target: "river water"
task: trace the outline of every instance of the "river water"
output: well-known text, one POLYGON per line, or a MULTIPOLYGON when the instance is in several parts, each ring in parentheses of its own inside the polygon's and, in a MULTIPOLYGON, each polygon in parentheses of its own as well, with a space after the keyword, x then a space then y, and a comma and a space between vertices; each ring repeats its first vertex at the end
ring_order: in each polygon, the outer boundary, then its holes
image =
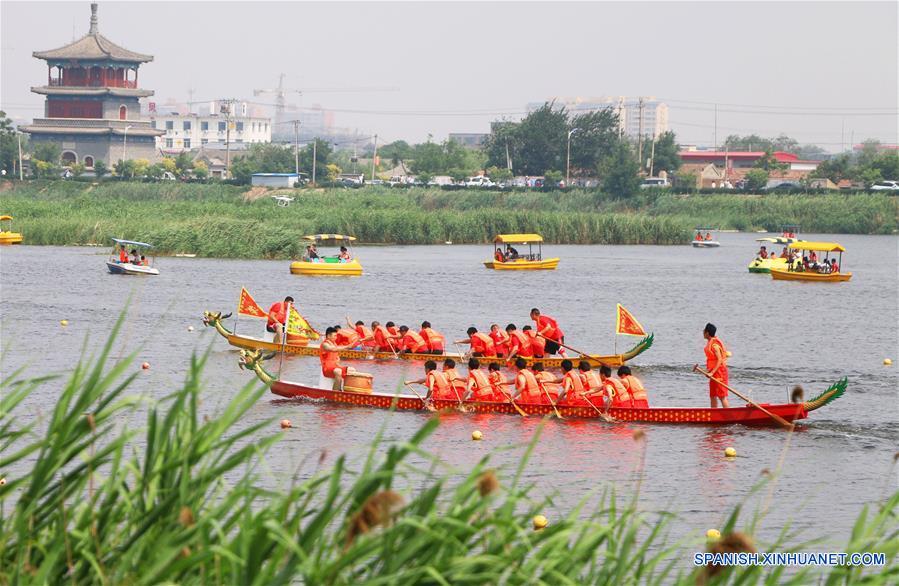
MULTIPOLYGON (((532 305, 560 321, 569 343, 585 351, 611 353, 614 347, 615 303, 623 303, 656 337, 655 345, 633 362, 655 406, 707 406, 707 382, 690 368, 703 360, 702 326, 712 321, 731 351, 731 385, 761 402, 788 402, 791 387, 801 383, 808 399, 845 375, 850 378, 846 396, 812 414, 795 433, 742 427, 635 425, 548 420, 524 474, 536 497, 554 496, 545 514, 552 520, 567 512, 583 497, 613 485, 621 497, 633 496, 641 472, 639 503, 644 510, 678 512, 678 535, 720 526, 731 507, 746 501, 749 512, 771 506, 758 534, 771 539, 789 518, 801 538, 827 537, 834 547, 844 543, 860 508, 898 487, 893 458, 899 437, 898 366, 883 366, 885 356, 897 360, 897 237, 804 235, 809 239, 836 239, 847 247, 842 268, 855 273, 851 282, 836 284, 775 282, 767 275, 748 274, 746 267, 756 248, 755 234, 720 234, 721 249, 637 246, 547 246, 545 251, 563 258, 555 272, 503 273, 488 271, 480 264, 491 253, 488 246, 360 247, 357 251, 366 271, 360 279, 291 276, 288 262, 176 258, 159 258, 160 277, 113 277, 105 271, 103 252, 95 248, 21 246, 0 250, 0 301, 4 375, 23 365, 29 374, 68 371, 84 351, 97 351, 129 299, 128 318, 115 356, 134 351, 152 366, 138 377, 133 390, 158 399, 182 383, 192 353, 210 350, 203 407, 212 413, 254 378, 238 368, 236 351, 199 321, 204 310, 233 311, 242 285, 265 307, 290 293, 318 329, 350 318, 415 325, 426 319, 449 338, 462 336, 470 324, 486 330, 491 322, 526 324, 532 305), (749 495, 764 469, 776 471, 781 460, 783 467, 771 494, 749 495), (637 428, 646 431, 645 463, 631 433, 637 428), (722 457, 726 446, 734 446, 740 457, 729 461, 722 457)), ((327 463, 343 452, 361 458, 380 429, 388 440, 406 440, 430 415, 280 400, 267 394, 249 414, 250 421, 287 417, 296 425, 268 457, 269 481, 277 486, 312 453, 325 449, 327 463)), ((451 414, 425 444, 454 471, 465 472, 489 452, 496 467, 511 474, 542 421, 532 417, 451 414), (473 429, 484 432, 483 442, 469 440, 473 429)), ((421 376, 421 364, 357 363, 358 369, 374 373, 377 389, 394 390, 399 379, 421 376)), ((315 357, 287 357, 281 376, 293 381, 317 381, 319 366, 315 357)), ((34 414, 48 412, 59 386, 52 383, 30 398, 27 408, 34 414)), ((242 318, 239 332, 261 336, 263 321, 242 318)), ((616 348, 626 350, 636 339, 621 336, 616 348)))

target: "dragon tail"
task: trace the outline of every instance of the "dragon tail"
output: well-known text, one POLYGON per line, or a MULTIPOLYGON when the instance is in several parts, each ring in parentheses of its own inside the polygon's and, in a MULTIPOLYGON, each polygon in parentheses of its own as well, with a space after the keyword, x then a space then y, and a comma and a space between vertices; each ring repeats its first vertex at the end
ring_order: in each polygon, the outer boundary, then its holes
POLYGON ((848 378, 844 377, 832 385, 826 390, 809 401, 804 402, 803 406, 806 411, 811 411, 827 405, 840 397, 844 394, 848 383, 848 378))

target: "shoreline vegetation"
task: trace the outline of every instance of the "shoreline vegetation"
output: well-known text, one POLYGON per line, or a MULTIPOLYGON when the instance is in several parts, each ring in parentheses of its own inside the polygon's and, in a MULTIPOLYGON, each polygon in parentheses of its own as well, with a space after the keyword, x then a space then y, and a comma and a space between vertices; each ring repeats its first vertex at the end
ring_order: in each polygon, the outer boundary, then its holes
MULTIPOLYGON (((441 421, 435 416, 407 441, 390 444, 378 433, 369 452, 354 459, 338 454, 325 466, 326 451, 311 448, 284 478, 274 478, 266 460, 290 429, 278 433, 274 419, 241 426, 266 387, 252 381, 215 414, 201 412, 204 356, 192 358, 183 386, 156 402, 126 394, 138 371, 133 356, 117 362, 110 357, 124 321, 124 312, 99 355, 78 365, 68 377, 25 379, 16 371, 0 379, 0 486, 0 584, 165 583, 240 584, 518 584, 540 583, 631 584, 804 584, 895 583, 897 571, 899 491, 864 507, 845 542, 839 546, 847 553, 884 552, 885 566, 784 567, 692 566, 692 552, 729 553, 816 551, 827 538, 807 540, 782 520, 767 519, 764 511, 744 514, 745 503, 721 515, 720 537, 703 538, 704 527, 676 536, 670 524, 679 513, 642 511, 638 503, 641 481, 631 499, 616 497, 612 488, 583 499, 568 515, 557 514, 552 495, 536 497, 521 476, 540 437, 538 429, 516 470, 493 470, 488 455, 468 470, 451 470, 424 446, 441 421), (31 394, 48 392, 59 398, 41 418, 25 413, 31 394), (763 522, 783 526, 774 541, 762 542, 755 537, 763 522), (145 417, 143 427, 124 426, 121 421, 136 421, 145 417), (259 486, 265 478, 277 488, 259 486)), ((776 488, 778 470, 761 476, 748 497, 776 488)), ((644 452, 635 476, 642 478, 647 435, 634 433, 635 448, 644 452)))
POLYGON ((723 193, 683 195, 648 190, 623 201, 596 190, 542 191, 446 191, 428 188, 394 189, 383 187, 270 190, 223 184, 49 181, 4 184, 0 213, 14 215, 16 231, 24 233, 26 245, 109 245, 112 236, 153 242, 157 254, 193 253, 205 257, 282 259, 300 257, 304 246, 301 236, 314 233, 342 233, 356 236, 360 244, 472 244, 489 242, 496 233, 540 232, 547 242, 561 244, 638 244, 671 245, 688 244, 696 226, 738 231, 779 230, 783 224, 798 223, 806 233, 892 234, 897 231, 897 197, 870 193, 816 195, 723 193), (296 197, 289 207, 279 207, 270 196, 281 193, 296 197))

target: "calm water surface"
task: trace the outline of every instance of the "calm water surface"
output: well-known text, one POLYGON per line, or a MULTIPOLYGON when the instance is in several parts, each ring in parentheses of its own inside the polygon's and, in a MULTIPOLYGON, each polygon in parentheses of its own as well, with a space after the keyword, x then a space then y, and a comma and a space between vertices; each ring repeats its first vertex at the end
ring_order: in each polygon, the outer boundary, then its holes
MULTIPOLYGON (((134 350, 153 367, 139 376, 133 390, 158 399, 182 382, 192 353, 210 349, 203 408, 213 413, 252 379, 237 367, 237 353, 200 321, 203 310, 233 311, 241 285, 246 286, 264 307, 290 293, 318 329, 349 318, 416 325, 426 318, 449 337, 462 337, 470 324, 486 330, 491 322, 526 324, 532 305, 559 319, 569 343, 591 352, 613 352, 614 303, 621 302, 656 336, 656 344, 634 362, 655 406, 707 406, 707 383, 690 368, 703 360, 701 329, 713 321, 731 351, 731 384, 761 402, 786 402, 794 384, 802 384, 808 399, 844 375, 850 380, 845 397, 818 411, 792 436, 770 428, 653 426, 548 420, 525 474, 538 496, 555 495, 548 517, 557 519, 585 496, 612 484, 622 496, 632 496, 641 458, 631 433, 639 427, 648 434, 640 502, 647 511, 670 510, 680 514, 677 534, 719 526, 731 507, 748 499, 752 512, 767 498, 748 495, 763 470, 784 463, 761 534, 773 537, 787 518, 808 537, 828 536, 837 546, 845 541, 860 507, 897 488, 896 470, 891 468, 899 434, 896 367, 882 366, 883 357, 897 358, 897 237, 805 235, 810 239, 836 239, 848 248, 843 267, 855 274, 851 282, 839 284, 773 282, 769 276, 749 274, 745 269, 756 248, 755 234, 721 234, 721 249, 635 246, 548 246, 546 251, 563 257, 557 272, 493 273, 480 265, 490 252, 487 246, 374 247, 357 249, 367 274, 360 278, 314 278, 289 275, 288 262, 159 258, 160 277, 117 277, 106 273, 103 253, 96 248, 20 247, 0 249, 3 373, 25 365, 27 373, 64 372, 76 363, 84 348, 98 350, 129 297, 128 317, 117 356, 134 350), (733 445, 741 457, 726 462, 721 453, 733 445)), ((297 466, 310 473, 318 450, 325 449, 330 462, 340 453, 362 455, 382 427, 388 440, 406 440, 429 416, 281 400, 267 394, 249 414, 249 423, 274 417, 291 419, 296 426, 269 456, 266 481, 278 487, 297 466)), ((504 415, 454 416, 447 416, 427 445, 450 469, 464 473, 491 451, 496 466, 513 471, 541 421, 504 415), (474 428, 484 431, 484 442, 468 439, 474 428)), ((377 388, 393 390, 399 380, 421 375, 421 365, 356 363, 358 368, 374 373, 377 388)), ((283 361, 283 378, 298 381, 318 380, 318 359, 291 356, 283 361)), ((35 415, 49 411, 59 385, 47 385, 27 406, 35 415)), ((244 318, 238 327, 241 333, 262 334, 263 322, 244 318)), ((621 336, 616 347, 624 351, 635 339, 621 336)))

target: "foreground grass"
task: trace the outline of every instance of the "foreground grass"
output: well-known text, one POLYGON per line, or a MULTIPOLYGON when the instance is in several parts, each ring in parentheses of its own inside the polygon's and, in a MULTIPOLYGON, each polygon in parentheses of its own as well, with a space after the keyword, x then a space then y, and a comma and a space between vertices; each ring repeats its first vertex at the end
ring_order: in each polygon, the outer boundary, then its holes
MULTIPOLYGON (((248 386, 211 420, 198 414, 203 359, 193 361, 184 386, 146 411, 146 424, 139 430, 124 426, 141 406, 125 394, 134 375, 132 361, 110 362, 115 333, 92 365, 79 366, 57 392, 58 399, 46 422, 19 412, 27 396, 57 380, 18 380, 15 373, 0 385, 0 490, 0 584, 160 584, 536 584, 738 583, 805 584, 810 582, 892 584, 899 576, 898 492, 869 516, 866 509, 854 527, 845 550, 887 552, 887 567, 874 569, 848 568, 801 569, 786 576, 782 568, 726 568, 716 574, 702 567, 691 574, 680 550, 688 541, 671 541, 667 528, 669 515, 645 515, 634 503, 607 497, 593 511, 580 508, 538 532, 531 528, 531 517, 552 503, 534 499, 520 479, 527 457, 511 478, 498 478, 485 459, 464 476, 447 478, 409 464, 409 455, 437 464, 421 447, 440 421, 435 417, 405 443, 386 445, 376 438, 364 463, 352 469, 342 455, 331 468, 302 479, 294 476, 282 490, 260 489, 258 471, 281 435, 270 435, 271 420, 242 428, 241 423, 264 389, 248 386)), ((753 548, 753 522, 738 530, 738 508, 723 527, 724 540, 710 548, 753 548)), ((786 551, 787 530, 765 550, 786 551)))
POLYGON ((105 182, 95 186, 87 182, 29 182, 4 191, 1 212, 14 215, 27 244, 65 245, 97 243, 106 245, 113 236, 153 242, 161 254, 188 252, 211 257, 258 258, 297 258, 303 251, 302 235, 313 233, 348 233, 367 243, 431 244, 452 241, 456 243, 486 243, 499 233, 540 232, 548 242, 582 244, 687 244, 696 225, 745 230, 777 230, 785 223, 799 223, 806 232, 860 233, 869 234, 891 233, 897 229, 896 198, 875 194, 795 196, 695 195, 690 197, 645 192, 628 201, 617 201, 597 191, 533 192, 444 191, 428 189, 393 190, 385 189, 294 191, 297 200, 287 208, 279 207, 268 197, 246 202, 244 188, 226 185, 105 182))

